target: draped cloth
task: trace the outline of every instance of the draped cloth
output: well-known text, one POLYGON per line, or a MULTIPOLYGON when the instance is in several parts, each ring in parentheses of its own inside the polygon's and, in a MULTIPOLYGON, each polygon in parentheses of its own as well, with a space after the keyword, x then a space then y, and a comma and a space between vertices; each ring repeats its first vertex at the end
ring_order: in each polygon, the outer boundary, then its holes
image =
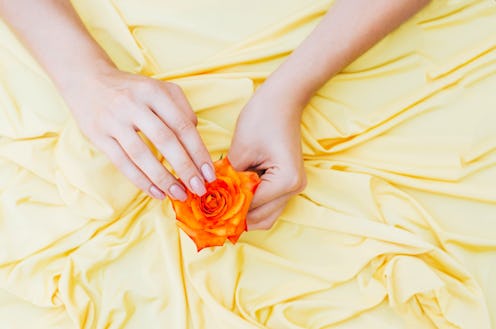
MULTIPOLYGON (((289 328, 448 328, 487 329, 496 327, 496 183, 496 3, 491 0, 436 0, 337 75, 321 88, 305 109, 301 126, 308 187, 292 199, 272 230, 247 232, 237 244, 197 251, 190 239, 177 229, 170 201, 153 200, 140 192, 82 135, 53 83, 3 22, 0 26, 0 328, 97 328, 289 328)), ((329 0, 201 0, 73 0, 74 5, 93 36, 122 70, 178 83, 183 88, 200 120, 198 129, 214 159, 227 152, 239 112, 255 89, 313 29, 332 4, 329 0)))

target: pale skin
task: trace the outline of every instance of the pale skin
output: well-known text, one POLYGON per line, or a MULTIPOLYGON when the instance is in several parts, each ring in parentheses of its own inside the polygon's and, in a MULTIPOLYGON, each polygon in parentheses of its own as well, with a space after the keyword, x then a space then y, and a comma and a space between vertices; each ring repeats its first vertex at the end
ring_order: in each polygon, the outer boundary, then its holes
MULTIPOLYGON (((175 84, 119 71, 104 52, 89 35, 68 0, 0 0, 0 14, 48 73, 64 98, 81 130, 93 144, 103 152, 135 185, 153 198, 162 199, 166 196, 184 201, 186 195, 179 178, 189 190, 198 195, 205 194, 205 182, 215 180, 211 158, 196 128, 197 119, 180 87, 175 84), (174 169, 177 178, 157 159, 139 136, 138 130, 148 138, 174 169)), ((249 229, 270 229, 290 198, 303 190, 306 184, 300 138, 300 123, 303 110, 314 93, 326 82, 355 59, 427 4, 429 0, 337 0, 315 29, 255 93, 239 116, 228 156, 236 170, 262 170, 262 182, 256 192, 247 218, 249 229)))

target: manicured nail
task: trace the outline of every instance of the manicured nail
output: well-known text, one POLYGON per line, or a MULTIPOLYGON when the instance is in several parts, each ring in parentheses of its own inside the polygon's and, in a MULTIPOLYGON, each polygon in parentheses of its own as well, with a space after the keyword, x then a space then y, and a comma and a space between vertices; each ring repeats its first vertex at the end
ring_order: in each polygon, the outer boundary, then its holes
POLYGON ((184 201, 187 199, 187 195, 185 191, 182 187, 177 184, 173 184, 169 189, 170 194, 176 199, 180 201, 184 201))
POLYGON ((202 165, 201 169, 203 176, 206 180, 208 182, 212 182, 216 180, 216 176, 214 171, 211 165, 207 163, 206 163, 202 165))
POLYGON ((165 198, 165 194, 155 186, 153 184, 149 189, 151 195, 157 199, 163 200, 165 198))
POLYGON ((206 189, 203 182, 198 176, 194 176, 190 181, 191 189, 192 187, 193 192, 199 196, 201 196, 205 194, 206 193, 206 189))

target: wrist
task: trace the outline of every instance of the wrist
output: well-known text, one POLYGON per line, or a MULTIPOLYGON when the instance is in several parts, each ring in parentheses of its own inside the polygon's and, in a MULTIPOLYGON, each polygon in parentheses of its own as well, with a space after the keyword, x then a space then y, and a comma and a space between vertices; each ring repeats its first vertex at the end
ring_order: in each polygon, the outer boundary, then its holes
POLYGON ((306 106, 317 89, 302 81, 303 79, 296 77, 290 72, 286 72, 282 67, 270 75, 260 88, 264 92, 269 93, 273 97, 286 102, 292 109, 297 108, 302 110, 306 106))
POLYGON ((291 127, 299 127, 303 110, 306 104, 305 102, 301 102, 293 97, 289 97, 288 91, 282 86, 277 85, 271 81, 266 81, 263 85, 258 88, 252 98, 244 108, 240 116, 246 116, 259 118, 260 122, 271 122, 274 124, 280 124, 288 128, 291 127))
POLYGON ((71 97, 78 94, 92 86, 97 87, 106 77, 111 76, 119 72, 120 72, 112 63, 104 59, 97 59, 87 63, 81 63, 78 65, 73 66, 73 68, 57 75, 53 75, 52 77, 59 90, 64 97, 71 97))
POLYGON ((58 76, 53 79, 58 90, 68 106, 68 108, 75 117, 80 117, 89 111, 92 103, 100 97, 108 85, 107 81, 109 77, 122 73, 116 67, 108 63, 101 61, 94 61, 92 66, 80 66, 73 70, 58 76))

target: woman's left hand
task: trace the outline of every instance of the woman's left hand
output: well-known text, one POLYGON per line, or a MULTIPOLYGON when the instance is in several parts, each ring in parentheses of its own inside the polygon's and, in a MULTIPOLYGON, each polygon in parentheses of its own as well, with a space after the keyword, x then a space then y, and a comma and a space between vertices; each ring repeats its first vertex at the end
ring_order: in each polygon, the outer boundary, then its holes
POLYGON ((259 88, 240 114, 228 157, 236 170, 250 170, 257 171, 261 176, 262 181, 255 193, 247 219, 248 229, 270 229, 283 210, 290 197, 302 191, 306 184, 306 177, 304 171, 300 135, 300 126, 301 114, 304 104, 290 99, 287 95, 279 94, 267 81, 263 86, 259 88))
POLYGON ((250 229, 267 229, 271 227, 284 208, 290 197, 303 189, 306 183, 303 167, 300 133, 300 122, 302 110, 313 94, 328 80, 399 25, 427 4, 430 0, 404 1, 393 1, 383 0, 371 2, 366 0, 354 1, 338 0, 312 32, 268 78, 266 82, 258 89, 240 115, 229 155, 230 160, 237 170, 257 170, 262 172, 262 181, 255 194, 247 220, 250 229))

